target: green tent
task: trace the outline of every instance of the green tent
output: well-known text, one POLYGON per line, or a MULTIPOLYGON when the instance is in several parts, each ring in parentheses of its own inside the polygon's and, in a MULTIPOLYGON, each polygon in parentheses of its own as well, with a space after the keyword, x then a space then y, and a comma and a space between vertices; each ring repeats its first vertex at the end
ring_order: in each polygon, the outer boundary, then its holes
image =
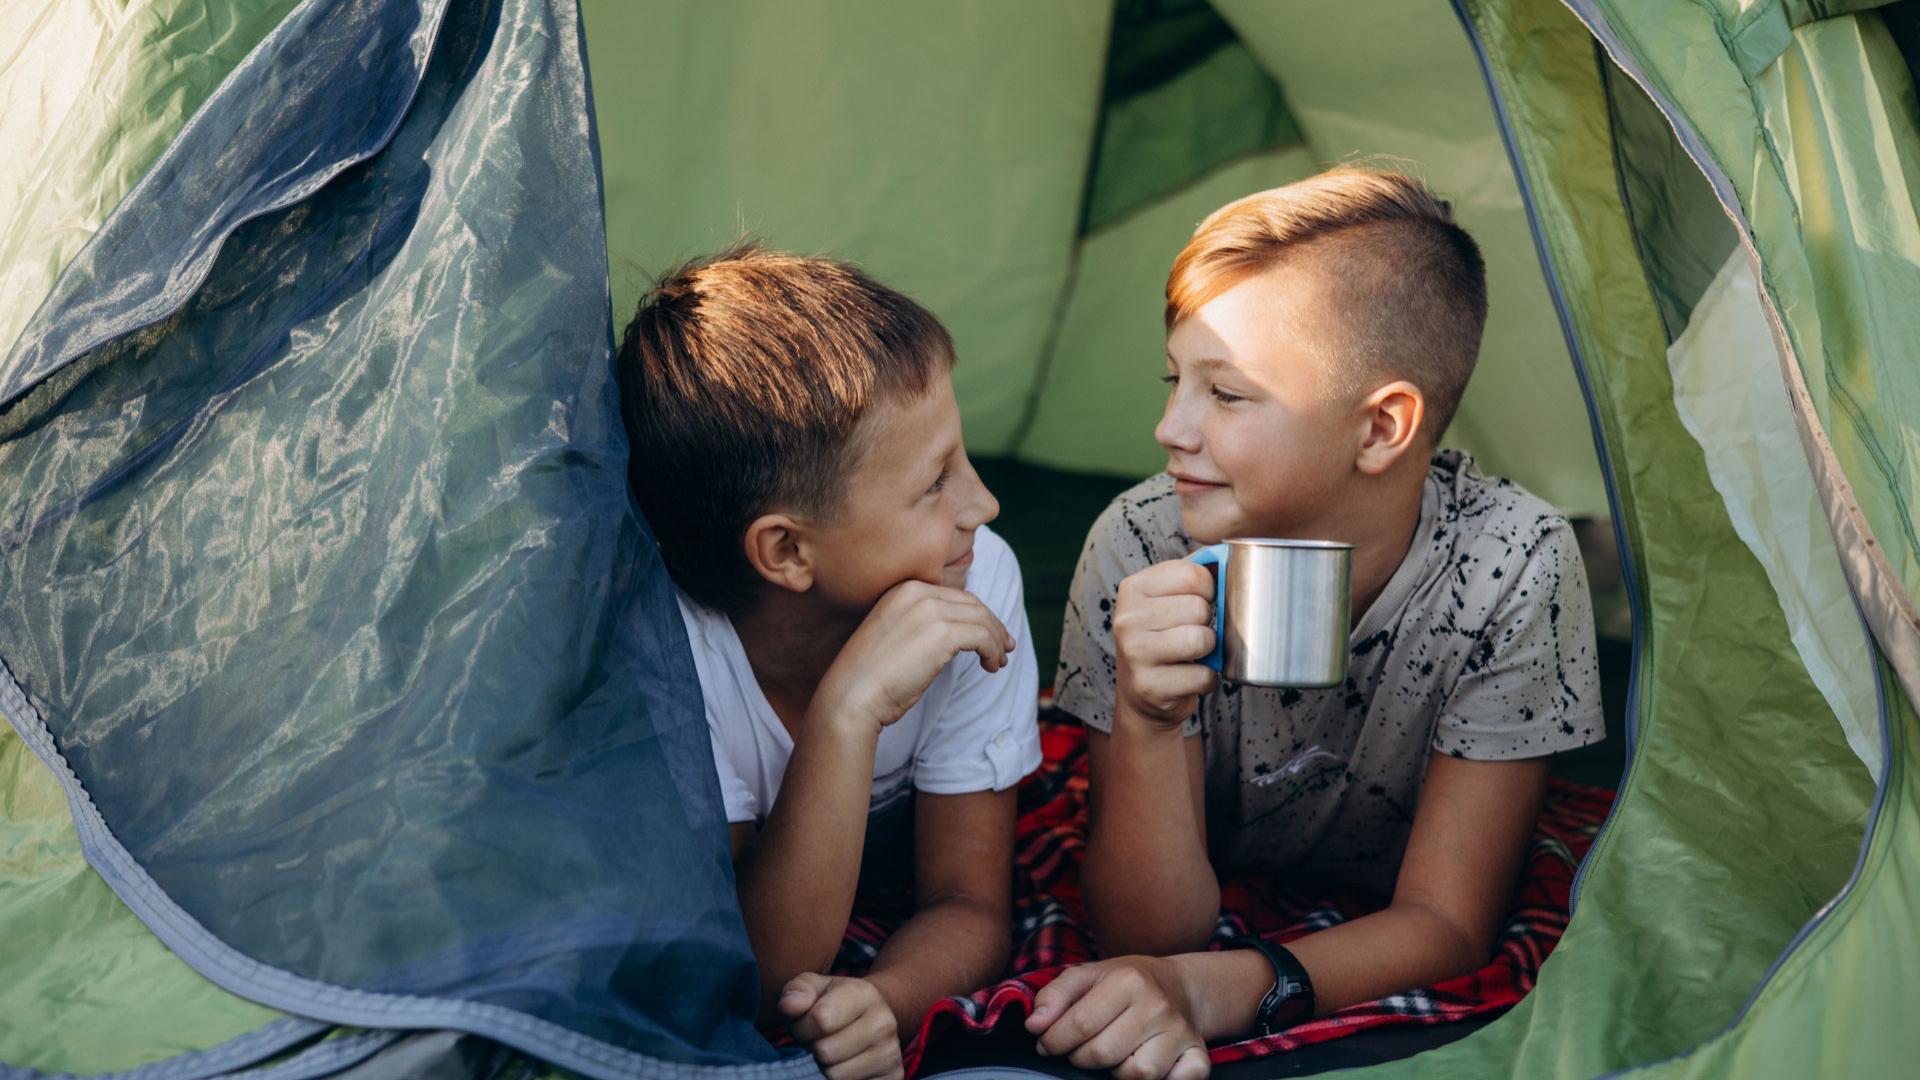
MULTIPOLYGON (((1615 810, 1581 870, 1570 927, 1528 1000, 1473 1036, 1382 1069, 1446 1075, 1896 1075, 1920 1050, 1906 994, 1920 992, 1920 611, 1920 425, 1920 0, 1389 0, 1333 7, 1296 0, 781 4, 530 0, 418 5, 472 38, 476 67, 448 98, 545 83, 586 89, 524 123, 597 163, 611 314, 618 320, 653 272, 742 236, 853 258, 930 306, 954 331, 963 417, 975 455, 1133 478, 1158 468, 1160 293, 1168 261, 1201 215, 1231 198, 1350 159, 1392 160, 1447 194, 1488 255, 1492 311, 1483 360, 1449 439, 1573 514, 1611 519, 1633 613, 1627 768, 1615 810)), ((5 515, 38 474, 6 471, 8 443, 63 438, 59 411, 122 352, 219 316, 204 267, 163 282, 170 303, 58 353, 51 327, 89 296, 114 296, 95 235, 137 239, 160 172, 216 124, 282 123, 281 140, 303 137, 286 111, 355 108, 298 83, 242 83, 322 42, 331 0, 51 0, 0 11, 0 561, 25 631, 1 619, 0 842, 0 1076, 139 1070, 186 1078, 277 1060, 285 1075, 317 1075, 433 1046, 389 1032, 378 1007, 337 1004, 310 984, 257 994, 164 922, 91 802, 86 778, 46 766, 72 751, 54 685, 29 677, 59 627, 39 626, 26 525, 5 515)), ((593 1075, 667 1075, 618 1056, 546 1054, 547 1041, 434 1020, 593 1075)), ((328 197, 330 175, 279 192, 276 214, 328 197)), ((475 225, 478 248, 513 252, 526 233, 475 225)), ((475 160, 474 173, 515 161, 522 144, 502 139, 475 160)), ((237 212, 206 250, 211 267, 226 235, 261 244, 237 212)), ((496 1070, 509 1058, 465 1041, 466 1068, 496 1070)), ((296 669, 307 643, 293 634, 273 646, 296 669)), ((341 324, 315 317, 295 335, 338 335, 341 324)), ((381 162, 379 131, 353 161, 381 162)), ((787 1075, 764 1061, 741 1075, 787 1075)))

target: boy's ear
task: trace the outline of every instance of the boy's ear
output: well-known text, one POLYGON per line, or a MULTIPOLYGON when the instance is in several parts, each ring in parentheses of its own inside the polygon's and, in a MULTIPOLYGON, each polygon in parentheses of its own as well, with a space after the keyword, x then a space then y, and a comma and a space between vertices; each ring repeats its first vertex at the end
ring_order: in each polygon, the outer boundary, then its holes
POLYGON ((768 582, 796 593, 804 592, 811 588, 814 574, 803 539, 804 526, 788 515, 783 513, 769 513, 756 518, 747 528, 744 539, 745 554, 756 573, 768 582))
POLYGON ((1424 393, 1411 382, 1399 380, 1384 385, 1370 393, 1362 403, 1361 416, 1363 427, 1356 466, 1364 475, 1375 476, 1384 474, 1419 445, 1425 414, 1424 393))

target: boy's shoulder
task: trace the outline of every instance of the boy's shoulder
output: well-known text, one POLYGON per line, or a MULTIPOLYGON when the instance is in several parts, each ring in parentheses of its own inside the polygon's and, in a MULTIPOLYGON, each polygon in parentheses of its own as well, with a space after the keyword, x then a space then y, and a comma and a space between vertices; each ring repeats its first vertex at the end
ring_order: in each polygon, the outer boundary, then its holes
POLYGON ((1149 477, 1115 496, 1091 526, 1087 540, 1087 555, 1097 557, 1103 570, 1115 580, 1150 565, 1187 555, 1197 546, 1184 531, 1178 495, 1172 477, 1164 472, 1149 477))
POLYGON ((1458 551, 1471 546, 1484 546, 1529 555, 1550 539, 1571 539, 1571 525, 1563 513, 1513 480, 1484 473, 1467 452, 1449 449, 1437 451, 1430 461, 1428 484, 1435 497, 1434 541, 1440 546, 1458 551))

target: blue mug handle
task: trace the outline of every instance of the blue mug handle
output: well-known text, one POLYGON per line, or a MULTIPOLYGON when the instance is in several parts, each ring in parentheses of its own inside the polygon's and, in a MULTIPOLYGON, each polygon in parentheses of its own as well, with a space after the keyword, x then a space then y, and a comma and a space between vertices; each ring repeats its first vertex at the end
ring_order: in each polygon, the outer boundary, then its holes
POLYGON ((1226 584, 1225 578, 1228 559, 1228 544, 1218 543, 1201 549, 1188 556, 1188 560, 1200 565, 1217 567, 1214 573, 1215 588, 1214 597, 1214 627, 1216 634, 1216 643, 1210 654, 1200 660, 1202 664, 1217 672, 1222 670, 1223 661, 1226 584))

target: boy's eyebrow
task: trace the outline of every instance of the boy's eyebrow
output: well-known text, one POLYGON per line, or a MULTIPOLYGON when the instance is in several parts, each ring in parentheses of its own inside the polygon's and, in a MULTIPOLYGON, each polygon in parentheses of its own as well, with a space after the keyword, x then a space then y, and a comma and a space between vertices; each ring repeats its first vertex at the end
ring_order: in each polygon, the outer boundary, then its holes
MULTIPOLYGON (((1223 369, 1237 372, 1239 367, 1231 361, 1223 358, 1213 357, 1202 357, 1192 361, 1191 366, 1202 371, 1211 371, 1223 369)), ((1169 350, 1166 355, 1167 360, 1177 366, 1177 362, 1169 350)))
POLYGON ((921 460, 920 465, 930 468, 935 465, 939 465, 944 470, 944 463, 952 456, 957 444, 951 441, 943 444, 928 444, 931 445, 940 445, 938 454, 930 453, 925 454, 921 460))

